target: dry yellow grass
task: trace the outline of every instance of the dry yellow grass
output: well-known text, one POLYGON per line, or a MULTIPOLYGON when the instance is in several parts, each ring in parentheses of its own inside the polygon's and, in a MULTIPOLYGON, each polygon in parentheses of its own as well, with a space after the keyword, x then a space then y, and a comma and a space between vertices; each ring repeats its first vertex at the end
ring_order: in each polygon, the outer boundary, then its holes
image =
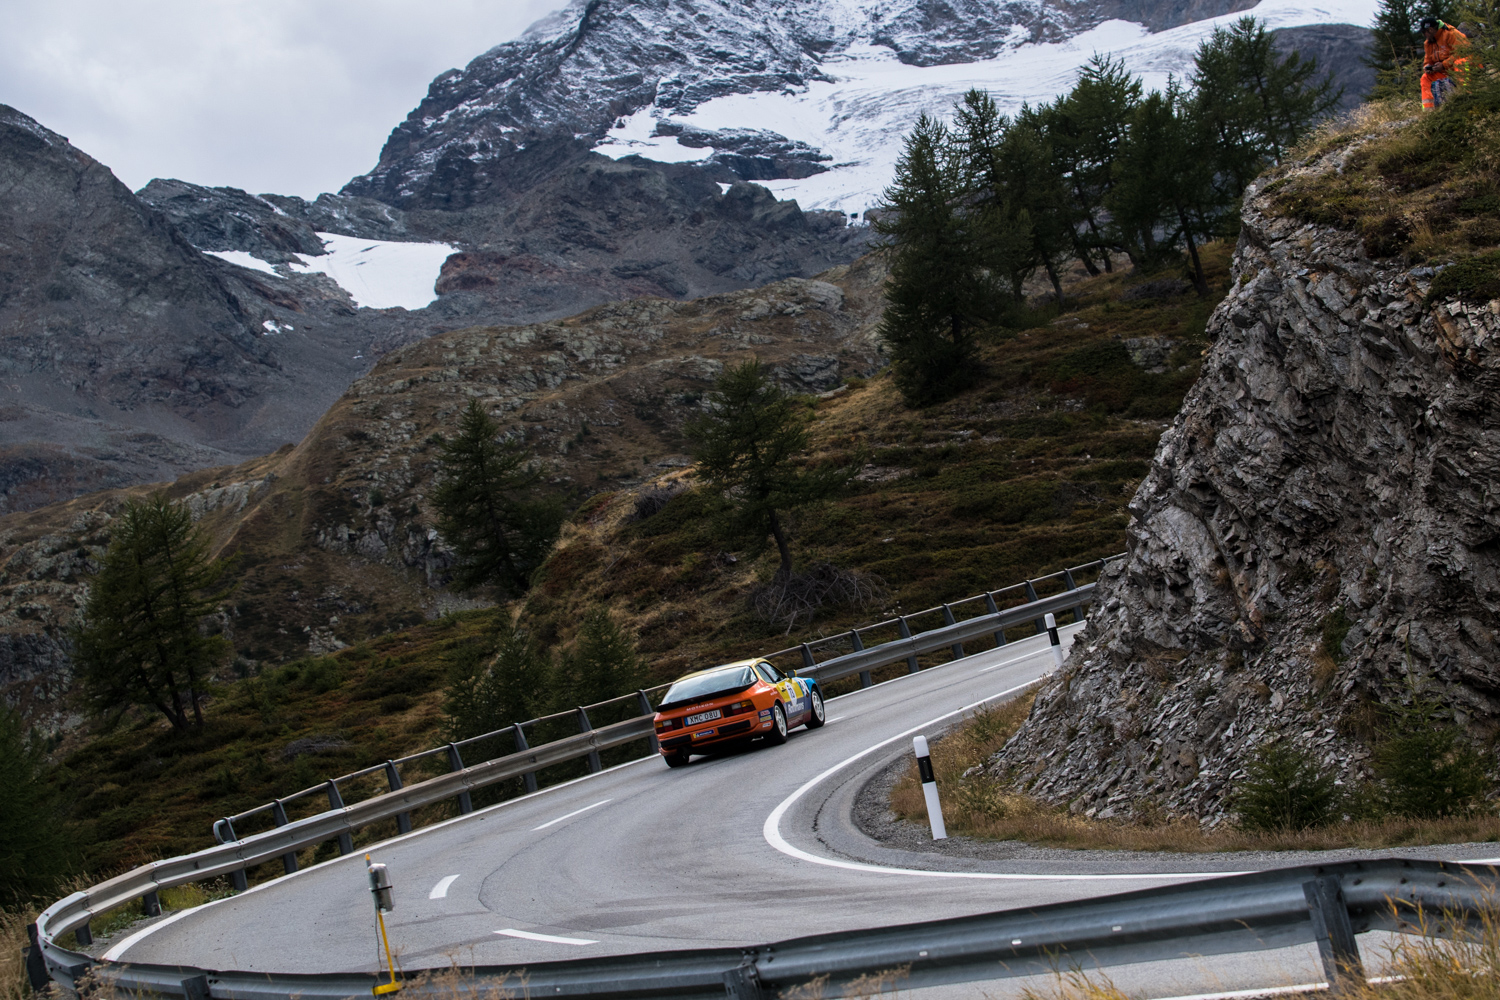
POLYGON ((27 927, 36 917, 36 909, 29 907, 0 910, 0 1000, 27 1000, 32 996, 21 951, 29 944, 27 927))
MULTIPOLYGON (((1491 902, 1476 923, 1445 938, 1432 933, 1438 925, 1454 926, 1458 923, 1438 914, 1418 914, 1417 924, 1425 933, 1399 936, 1387 954, 1365 954, 1366 974, 1375 980, 1344 983, 1339 995, 1347 1000, 1500 1000, 1500 913, 1491 902)), ((1021 992, 1022 1000, 1127 1000, 1127 995, 1105 974, 1072 970, 1058 974, 1048 988, 1025 987, 1021 992)))
MULTIPOLYGON (((1196 821, 1166 818, 1143 822, 1090 820, 1009 790, 998 781, 975 771, 1015 733, 1029 712, 1033 696, 1029 695, 977 715, 932 745, 931 754, 949 832, 989 840, 1018 841, 1044 846, 1090 849, 1184 852, 1318 850, 1345 848, 1373 849, 1424 844, 1500 841, 1500 817, 1485 815, 1429 820, 1391 818, 1340 823, 1304 831, 1254 832, 1226 826, 1205 830, 1196 821)), ((891 809, 901 819, 925 823, 928 815, 914 764, 891 790, 891 809)))

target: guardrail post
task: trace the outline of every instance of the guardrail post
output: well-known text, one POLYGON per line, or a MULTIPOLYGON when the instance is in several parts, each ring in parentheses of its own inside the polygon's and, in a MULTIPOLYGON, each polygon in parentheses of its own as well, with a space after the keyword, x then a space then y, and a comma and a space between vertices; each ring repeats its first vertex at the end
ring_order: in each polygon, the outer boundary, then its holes
MULTIPOLYGON (((391 792, 400 791, 403 787, 403 783, 398 769, 393 761, 388 760, 385 766, 385 770, 389 788, 391 792)), ((410 812, 402 812, 397 814, 398 833, 403 834, 410 833, 412 829, 410 812)))
MULTIPOLYGON (((898 625, 900 637, 904 639, 909 639, 913 637, 905 616, 898 617, 898 625)), ((918 673, 919 668, 916 655, 910 655, 907 658, 908 674, 918 673)))
MULTIPOLYGON (((1070 569, 1064 569, 1065 590, 1074 590, 1078 589, 1075 581, 1070 569)), ((1072 609, 1075 624, 1084 621, 1083 607, 1081 603, 1075 605, 1072 609)))
POLYGON ((25 966, 28 979, 33 991, 41 993, 50 981, 45 959, 39 940, 39 934, 36 923, 32 922, 28 926, 28 937, 31 945, 25 951, 25 966))
POLYGON ((85 922, 83 925, 75 929, 75 937, 78 944, 83 947, 87 947, 93 944, 90 922, 85 922))
POLYGON ((182 980, 181 984, 184 1000, 210 1000, 211 995, 207 975, 203 974, 192 978, 182 980))
MULTIPOLYGON (((451 741, 447 746, 450 771, 456 772, 465 769, 458 747, 451 741)), ((469 790, 463 790, 458 797, 458 802, 460 814, 467 814, 473 811, 472 799, 469 790)))
MULTIPOLYGON (((345 806, 335 780, 330 778, 327 782, 327 794, 330 811, 342 810, 345 806)), ((338 835, 337 842, 340 855, 345 855, 353 852, 352 837, 347 831, 338 835)))
MULTIPOLYGON (((288 824, 288 818, 281 799, 276 799, 273 803, 273 822, 278 827, 288 824)), ((282 855, 283 864, 286 873, 291 874, 299 869, 295 850, 282 855)))
MULTIPOLYGON (((853 629, 850 634, 854 651, 863 651, 865 647, 859 634, 858 629, 853 629)), ((859 673, 862 688, 867 688, 871 687, 873 683, 870 670, 864 670, 859 673)))
POLYGON ((1365 981, 1361 959, 1339 879, 1332 876, 1322 876, 1306 882, 1302 886, 1322 962, 1331 992, 1336 995, 1348 992, 1348 988, 1356 983, 1362 986, 1365 981))
POLYGON ((754 963, 747 957, 739 966, 724 973, 723 978, 726 996, 732 1000, 762 1000, 764 995, 754 963))
MULTIPOLYGON (((221 845, 233 842, 238 839, 234 831, 231 820, 227 817, 215 822, 212 829, 215 840, 221 845)), ((245 871, 241 868, 230 873, 233 889, 242 892, 248 890, 248 883, 245 871)))
MULTIPOLYGON (((987 613, 993 615, 998 615, 1000 610, 994 599, 993 593, 987 591, 985 595, 987 613)), ((1006 644, 1006 640, 1003 629, 999 629, 993 633, 994 640, 997 648, 1006 644)))
MULTIPOLYGON (((953 625, 957 624, 956 619, 953 613, 950 605, 945 603, 942 608, 945 622, 946 625, 953 625)), ((956 643, 951 646, 951 652, 954 659, 961 659, 966 656, 962 643, 956 643)))
MULTIPOLYGON (((637 690, 638 701, 643 716, 654 716, 655 711, 651 705, 649 698, 643 690, 637 690)), ((653 731, 649 737, 649 742, 650 752, 654 754, 659 752, 660 747, 658 738, 653 731)))
POLYGON ((144 894, 141 898, 144 914, 148 917, 155 917, 161 915, 161 906, 158 892, 153 890, 144 894))
MULTIPOLYGON (((530 749, 521 724, 517 723, 512 726, 517 752, 524 752, 530 749)), ((527 793, 534 793, 538 788, 535 772, 525 772, 523 775, 524 785, 527 793)))
MULTIPOLYGON (((590 732, 593 728, 584 708, 579 706, 577 712, 580 733, 590 732)), ((591 750, 587 757, 588 768, 590 773, 598 773, 602 768, 599 755, 597 750, 591 750)))
POLYGON ((811 651, 809 644, 804 642, 800 646, 804 669, 811 669, 816 666, 816 662, 811 651))
MULTIPOLYGON (((1027 579, 1024 584, 1025 590, 1027 595, 1028 603, 1033 603, 1040 600, 1031 580, 1027 579)), ((1040 635, 1044 633, 1046 627, 1043 619, 1039 617, 1034 622, 1035 634, 1040 635)))

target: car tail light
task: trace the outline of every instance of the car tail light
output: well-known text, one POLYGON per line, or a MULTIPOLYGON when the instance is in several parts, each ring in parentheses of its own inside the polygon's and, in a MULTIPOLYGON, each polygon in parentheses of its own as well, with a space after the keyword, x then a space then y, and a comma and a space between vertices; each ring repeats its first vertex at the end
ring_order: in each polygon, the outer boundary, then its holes
POLYGON ((669 731, 677 727, 679 720, 675 718, 661 719, 655 722, 655 730, 658 732, 664 732, 669 731))
POLYGON ((745 700, 728 705, 724 710, 724 714, 726 717, 754 710, 754 702, 749 700, 745 700))

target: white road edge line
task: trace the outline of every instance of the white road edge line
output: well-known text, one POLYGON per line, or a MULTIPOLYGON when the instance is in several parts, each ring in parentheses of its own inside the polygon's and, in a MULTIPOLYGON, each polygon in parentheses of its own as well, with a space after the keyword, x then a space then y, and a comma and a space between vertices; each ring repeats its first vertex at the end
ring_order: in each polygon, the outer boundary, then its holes
POLYGON ((791 857, 821 865, 854 871, 935 878, 958 878, 1024 881, 1101 881, 1124 880, 1201 879, 1249 873, 1232 871, 1187 873, 1071 874, 1037 874, 936 871, 899 868, 847 861, 815 855, 795 847, 785 840, 779 829, 780 821, 791 806, 810 790, 835 773, 881 748, 933 725, 1024 689, 1037 681, 1028 681, 942 715, 883 740, 831 767, 802 785, 773 809, 763 824, 763 838, 776 850, 791 857))
POLYGON ((568 819, 608 803, 613 799, 607 798, 559 817, 532 828, 532 832, 540 831, 568 819))
MULTIPOLYGON (((415 838, 442 828, 466 822, 509 807, 535 802, 538 796, 554 793, 582 782, 659 758, 659 755, 649 755, 606 768, 600 772, 584 775, 556 785, 548 786, 514 799, 510 799, 471 813, 458 816, 380 842, 370 848, 383 850, 395 844, 415 838)), ((229 902, 255 892, 281 885, 287 881, 336 864, 362 861, 362 855, 357 852, 330 859, 251 887, 247 890, 182 911, 132 934, 110 950, 111 960, 119 961, 126 948, 134 945, 157 930, 191 912, 229 902)))
POLYGON ((194 912, 200 907, 192 907, 174 913, 167 917, 129 935, 114 945, 101 956, 101 961, 118 961, 125 951, 146 936, 194 912))
POLYGON ((495 934, 539 942, 581 946, 597 944, 596 940, 550 935, 513 929, 502 929, 494 932, 495 934))
MULTIPOLYGON (((1320 982, 1276 987, 1255 988, 1228 992, 1196 994, 1162 998, 1158 1000, 1249 1000, 1253 998, 1292 995, 1324 991, 1328 989, 1328 982, 1320 982)), ((1403 981, 1406 977, 1398 976, 1367 977, 1368 985, 1388 985, 1403 981)))
POLYGON ((432 900, 445 898, 451 885, 461 876, 456 874, 447 876, 441 879, 430 892, 428 898, 432 900))

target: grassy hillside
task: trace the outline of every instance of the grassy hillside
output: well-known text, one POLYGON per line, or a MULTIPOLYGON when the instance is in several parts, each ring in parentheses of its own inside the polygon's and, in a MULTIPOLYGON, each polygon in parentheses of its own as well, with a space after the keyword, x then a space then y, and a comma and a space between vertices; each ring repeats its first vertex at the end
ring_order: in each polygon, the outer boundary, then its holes
MULTIPOLYGON (((660 446, 671 462, 644 476, 663 453, 644 450, 653 437, 616 435, 606 447, 638 464, 627 486, 613 478, 580 505, 529 597, 519 606, 454 611, 330 653, 281 665, 243 662, 212 701, 203 733, 183 737, 143 713, 110 735, 77 730, 56 748, 60 782, 90 869, 112 868, 206 845, 212 820, 365 765, 431 746, 442 738, 442 692, 450 663, 488 648, 497 627, 517 613, 548 643, 565 646, 582 611, 603 604, 636 636, 655 679, 667 680, 689 668, 764 651, 902 611, 912 611, 1122 550, 1129 499, 1197 369, 1208 314, 1227 283, 1228 246, 1209 248, 1217 297, 1202 301, 1180 284, 1109 275, 1077 282, 1069 312, 1040 312, 1029 329, 993 331, 983 349, 983 376, 969 393, 925 411, 906 410, 886 378, 846 378, 843 387, 815 401, 814 460, 864 455, 864 471, 848 495, 800 518, 793 528, 799 567, 825 561, 883 582, 884 599, 865 607, 833 607, 791 631, 758 616, 745 598, 775 570, 772 558, 726 548, 707 517, 677 445, 660 446), (641 498, 667 496, 659 511, 641 498)), ((366 382, 321 425, 318 451, 305 442, 300 477, 230 533, 251 556, 246 523, 278 542, 249 564, 242 590, 265 596, 247 611, 296 624, 294 594, 314 593, 309 566, 342 567, 350 586, 368 586, 371 569, 307 546, 305 504, 332 502, 320 472, 356 505, 350 517, 412 502, 389 477, 352 485, 382 467, 361 450, 376 444, 332 433, 371 392, 366 382), (384 505, 368 506, 369 492, 389 488, 384 505)), ((286 454, 255 468, 292 468, 286 454)), ((396 423, 405 439, 418 441, 428 424, 411 431, 396 423)), ((404 585, 432 600, 419 577, 404 585)), ((592 468, 611 469, 596 451, 592 468)))

